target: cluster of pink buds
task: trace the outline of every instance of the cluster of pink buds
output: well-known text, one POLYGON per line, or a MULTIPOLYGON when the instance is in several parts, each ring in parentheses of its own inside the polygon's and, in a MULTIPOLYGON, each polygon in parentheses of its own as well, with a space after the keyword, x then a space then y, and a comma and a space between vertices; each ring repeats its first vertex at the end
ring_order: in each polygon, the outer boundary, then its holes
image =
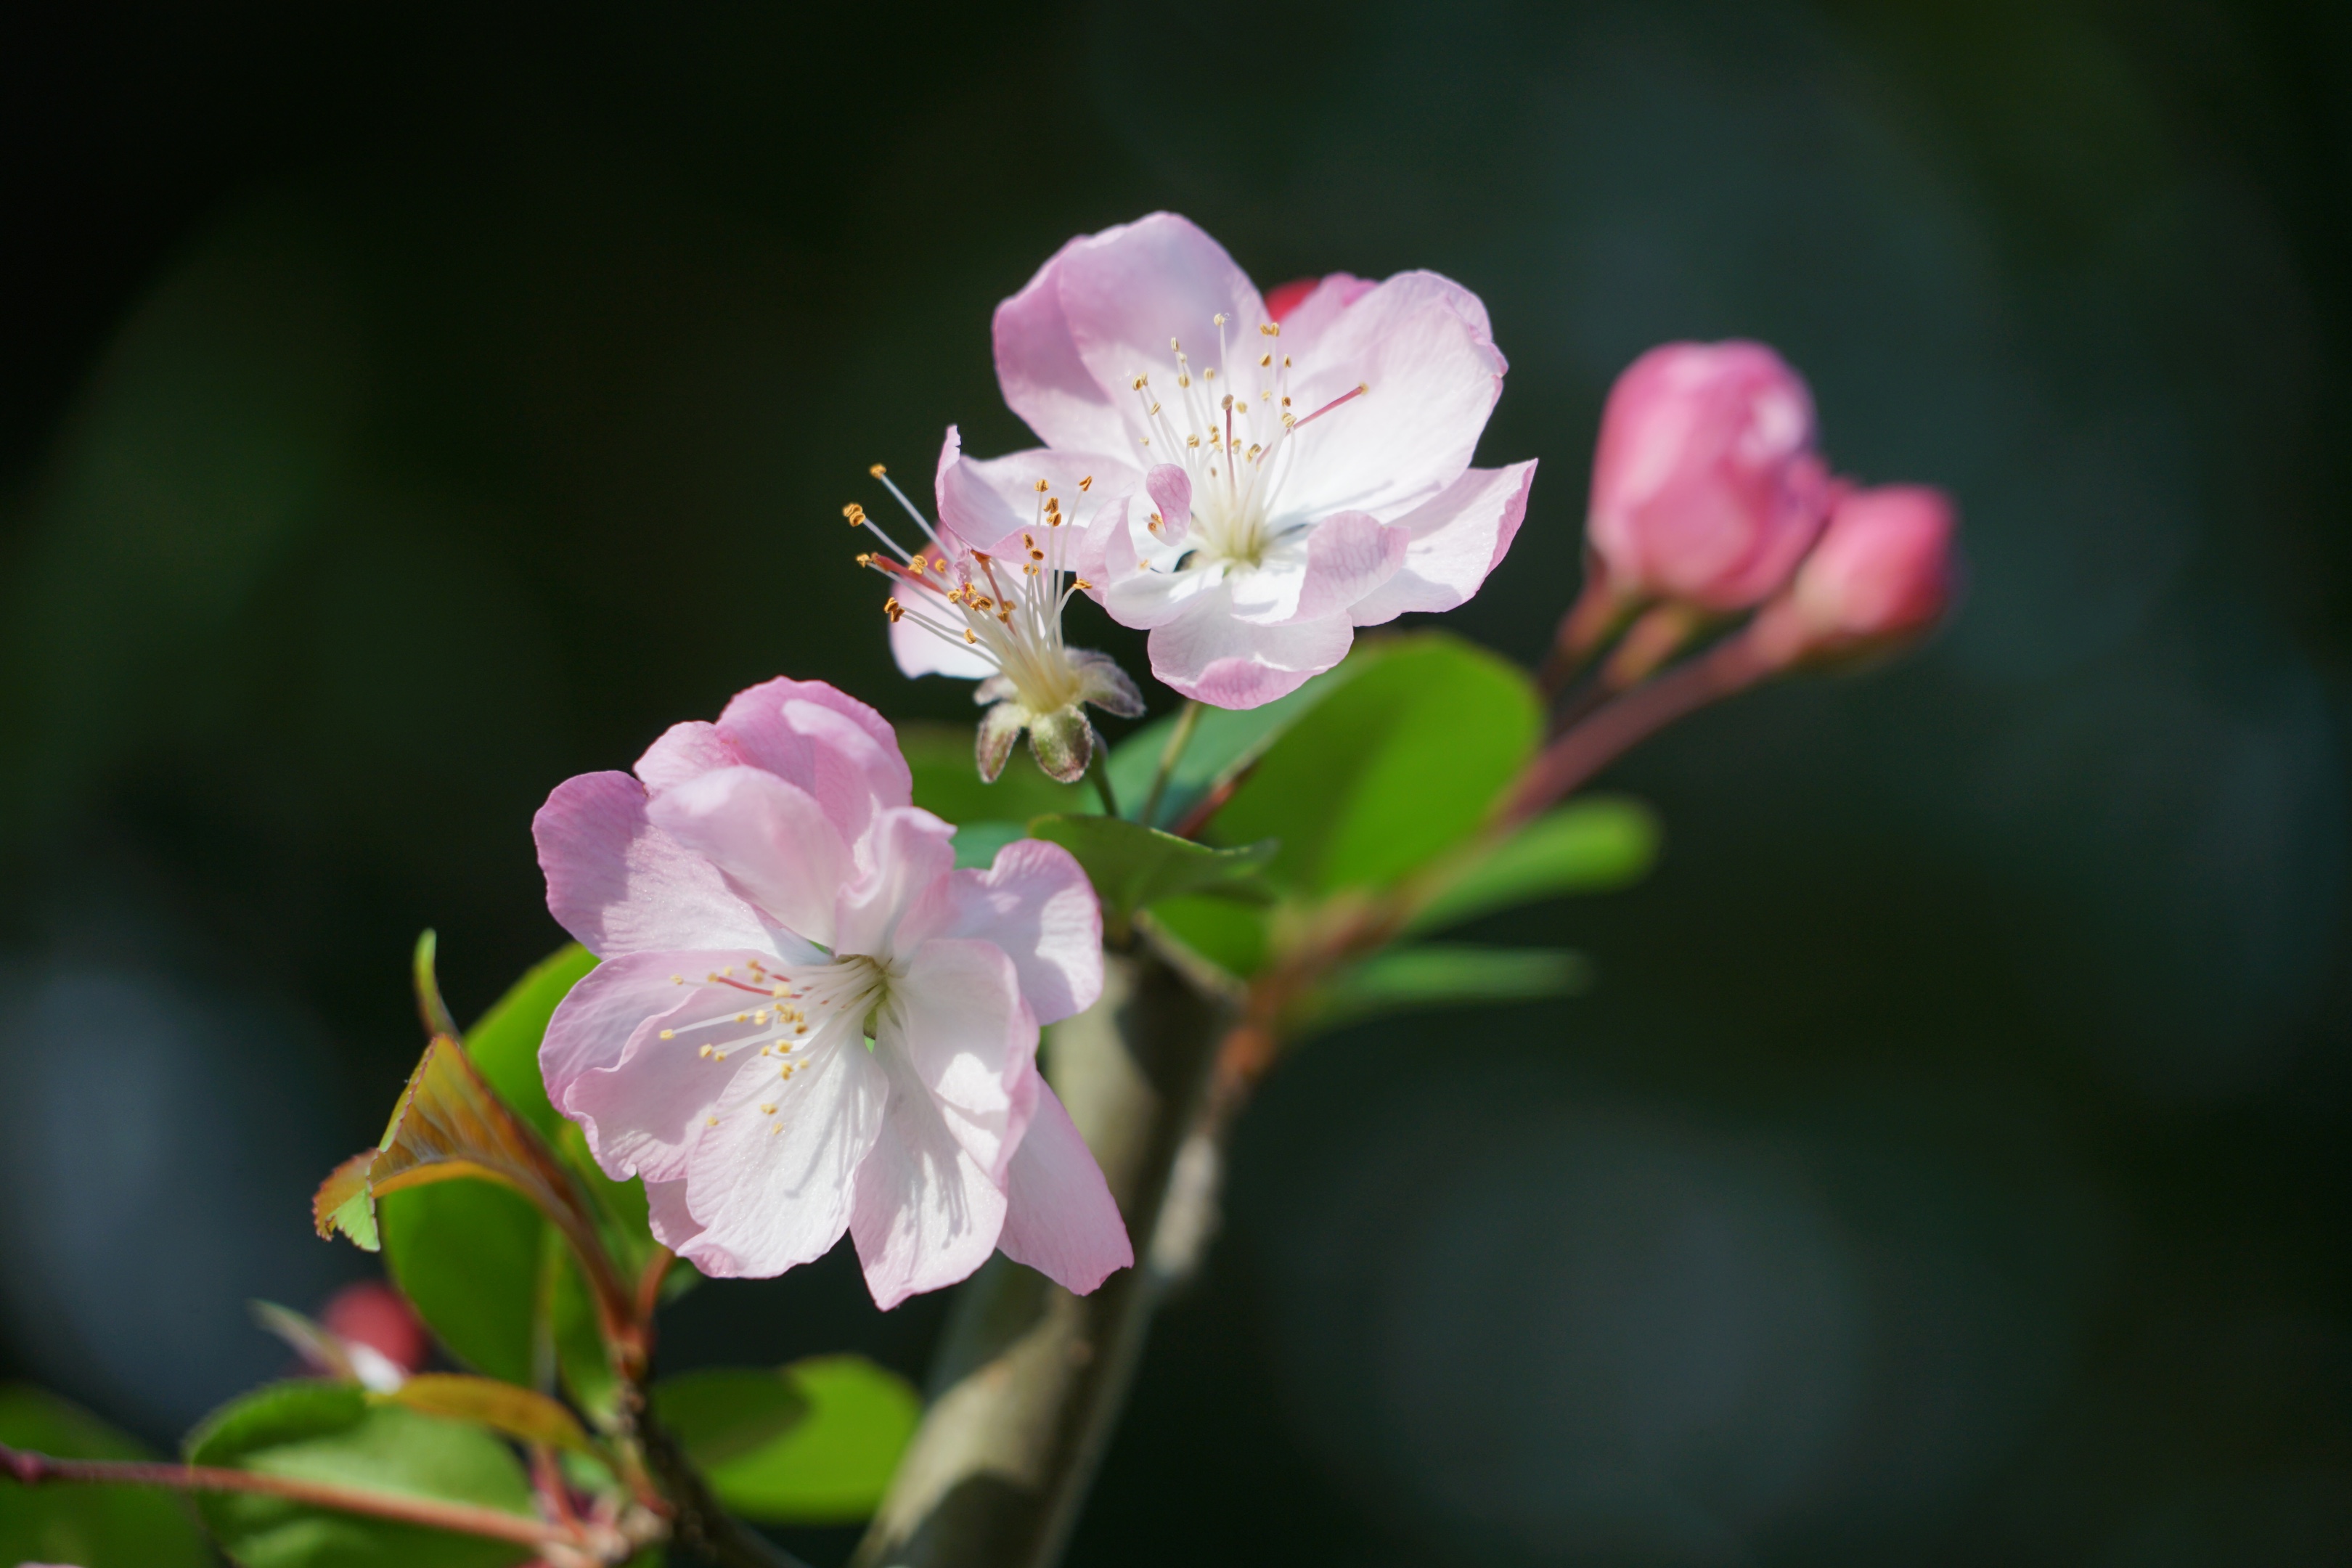
POLYGON ((1556 671, 1580 667, 1622 631, 1624 637, 1603 679, 1614 687, 1640 678, 1720 618, 1755 610, 1750 641, 1778 667, 1880 652, 1921 637, 1941 619, 1958 585, 1954 507, 1942 492, 1911 485, 1866 489, 1833 476, 1817 449, 1812 396, 1801 377, 1768 346, 1738 342, 1665 344, 1643 355, 1618 378, 1606 405, 1595 458, 1588 527, 1588 587, 1561 626, 1556 671))

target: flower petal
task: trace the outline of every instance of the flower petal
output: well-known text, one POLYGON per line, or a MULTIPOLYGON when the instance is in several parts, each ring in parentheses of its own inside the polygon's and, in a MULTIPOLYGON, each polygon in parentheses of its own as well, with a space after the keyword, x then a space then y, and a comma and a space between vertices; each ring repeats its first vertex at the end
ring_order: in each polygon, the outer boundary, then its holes
POLYGON ((1007 1211, 997 1246, 1012 1259, 1038 1270, 1076 1294, 1090 1294, 1112 1271, 1133 1264, 1133 1249, 1128 1231, 1097 1163, 1051 1087, 1039 1082, 1036 1108, 1007 1172, 1007 1211))
POLYGON ((1226 709, 1252 709, 1285 695, 1346 658, 1354 633, 1346 615, 1277 626, 1257 625, 1234 619, 1215 598, 1205 595, 1195 601, 1196 610, 1162 624, 1151 632, 1148 646, 1154 675, 1184 696, 1226 709))
POLYGON ((1069 649, 1069 659, 1079 674, 1081 700, 1114 715, 1126 718, 1140 718, 1146 710, 1143 699, 1132 680, 1111 657, 1093 650, 1077 648, 1069 649))
POLYGON ((1237 613, 1244 619, 1263 625, 1287 624, 1347 615, 1352 605, 1394 576, 1404 563, 1411 537, 1404 528, 1384 524, 1364 512, 1341 512, 1321 521, 1306 535, 1305 547, 1277 568, 1269 554, 1266 569, 1236 574, 1233 584, 1237 613))
POLYGON ((994 1250, 1007 1206, 1004 1193, 950 1132, 940 1107, 906 1062, 878 1051, 873 1059, 888 1072, 888 1098, 881 1132, 857 1170, 849 1226, 870 1291, 878 1307, 887 1310, 913 1293, 943 1288, 969 1277, 994 1250))
POLYGON ((1258 327, 1269 320, 1255 286, 1219 244, 1188 219, 1161 212, 1067 246, 1058 259, 1062 312, 1078 357, 1116 409, 1135 412, 1114 451, 1139 451, 1135 439, 1143 433, 1134 378, 1146 374, 1174 381, 1178 369, 1170 340, 1182 341, 1196 370, 1220 363, 1218 315, 1224 315, 1226 342, 1245 344, 1255 361, 1258 327))
POLYGON ((656 1240, 670 1250, 680 1254, 704 1229, 700 1222, 694 1219, 687 1205, 687 1183, 683 1179, 668 1182, 647 1182, 644 1184, 647 1200, 649 1227, 656 1240))
POLYGON ((1412 535, 1402 571, 1354 605, 1350 616, 1359 626, 1385 623, 1406 612, 1439 612, 1453 609, 1471 598, 1508 550, 1523 520, 1537 464, 1533 460, 1499 469, 1471 469, 1429 501, 1398 520, 1396 526, 1412 535))
POLYGON ((854 1026, 844 1022, 813 1035, 806 1048, 793 1051, 793 1076, 786 1080, 772 1058, 749 1054, 713 1110, 719 1124, 704 1127, 689 1156, 688 1197, 693 1218, 705 1228, 682 1254, 705 1272, 763 1278, 823 1257, 848 1226, 860 1165, 870 1157, 883 1127, 888 1081, 854 1026))
POLYGON ((862 864, 855 879, 835 886, 833 948, 838 954, 863 954, 883 960, 914 949, 936 925, 939 917, 922 914, 927 904, 938 904, 943 911, 948 873, 953 868, 953 827, 929 812, 908 806, 882 813, 860 849, 862 864))
POLYGON ((1039 1026, 1023 1000, 1019 973, 1009 954, 991 942, 971 938, 938 938, 925 942, 908 957, 905 973, 891 983, 889 1000, 877 1016, 877 1054, 904 1062, 935 1101, 951 1134, 993 1180, 1000 1180, 1030 1110, 1021 1088, 1032 1075, 1039 1026))
POLYGON ((647 951, 765 946, 771 925, 707 858, 683 845, 648 821, 646 786, 626 773, 605 772, 577 776, 558 786, 533 819, 533 833, 547 885, 549 910, 562 927, 601 959, 647 951))
POLYGON ((731 699, 716 724, 687 723, 673 726, 639 759, 635 772, 656 795, 700 775, 738 764, 761 768, 813 795, 845 837, 856 838, 876 808, 909 804, 912 778, 889 725, 877 711, 825 683, 778 678, 746 689, 731 699))
POLYGON ((1148 470, 1143 482, 1158 513, 1157 537, 1163 545, 1173 546, 1181 544, 1189 532, 1192 511, 1192 485, 1189 476, 1181 466, 1162 463, 1148 470))
POLYGON ((755 951, 643 955, 591 972, 555 1011, 541 1054, 552 1103, 580 1123, 600 1167, 617 1181, 639 1174, 656 1182, 685 1178, 688 1151, 733 1074, 759 1058, 755 1047, 736 1058, 699 1054, 706 1044, 722 1047, 754 1032, 731 1021, 748 1000, 743 990, 724 981, 725 973, 773 956, 755 951), (684 984, 648 984, 657 963, 674 967, 686 977, 684 984), (594 984, 608 967, 614 975, 603 984, 594 984), (623 1035, 619 1051, 610 1048, 614 1034, 623 1035))
POLYGON ((813 795, 772 773, 754 766, 738 766, 696 776, 654 796, 646 809, 653 823, 682 844, 708 858, 772 918, 808 941, 833 946, 835 895, 854 873, 849 847, 813 795))
POLYGON ((1017 293, 998 305, 992 322, 994 357, 1000 384, 1007 405, 1049 446, 1066 450, 1127 452, 1133 443, 1121 413, 1082 361, 1064 309, 1060 287, 1063 269, 1073 254, 1100 237, 1080 237, 1066 243, 1017 293))
POLYGON ((1463 474, 1501 389, 1507 362, 1492 342, 1483 305, 1467 289, 1431 272, 1408 272, 1388 279, 1341 312, 1308 350, 1294 347, 1293 405, 1300 413, 1296 466, 1282 489, 1282 509, 1317 516, 1341 510, 1363 510, 1390 521, 1425 500, 1463 474), (1318 411, 1362 384, 1369 392, 1317 417, 1318 411))
POLYGON ((958 870, 950 882, 953 912, 940 930, 941 936, 980 938, 1003 951, 1015 966, 1022 995, 1037 1022, 1047 1025, 1082 1011, 1100 995, 1103 981, 1100 908, 1096 893, 1075 858, 1058 845, 1024 838, 1003 847, 987 871, 958 870))
POLYGON ((1302 353, 1311 356, 1345 309, 1379 286, 1376 281, 1337 271, 1321 278, 1292 309, 1281 317, 1283 347, 1296 358, 1302 353))
POLYGON ((1002 700, 991 706, 982 717, 976 731, 975 758, 977 772, 983 782, 992 783, 1001 774, 1014 744, 1030 721, 1029 711, 1013 700, 1002 700))
MULTIPOLYGON (((1115 455, 1040 447, 985 460, 944 454, 936 490, 941 522, 967 547, 993 552, 1022 530, 1039 531, 1043 500, 1049 496, 1058 499, 1066 522, 1056 531, 1068 536, 1061 560, 1067 564, 1077 558, 1077 537, 1091 524, 1101 503, 1129 489, 1137 478, 1131 465, 1115 455), (1044 492, 1035 488, 1041 479, 1047 483, 1044 492)), ((952 426, 948 437, 951 447, 959 439, 952 426)))

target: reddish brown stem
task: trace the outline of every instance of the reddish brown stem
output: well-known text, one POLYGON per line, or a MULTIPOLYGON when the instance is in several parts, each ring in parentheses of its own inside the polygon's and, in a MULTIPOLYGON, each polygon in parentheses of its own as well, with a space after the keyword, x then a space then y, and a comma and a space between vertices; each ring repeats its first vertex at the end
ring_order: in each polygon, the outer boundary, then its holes
POLYGON ((246 1470, 153 1462, 110 1461, 62 1458, 0 1445, 0 1469, 26 1487, 50 1483, 156 1486, 191 1491, 240 1492, 278 1497, 345 1513, 374 1517, 534 1547, 567 1547, 612 1561, 611 1552, 628 1549, 616 1531, 610 1542, 592 1540, 587 1533, 491 1508, 376 1491, 368 1489, 246 1470))
POLYGON ((1504 832, 1520 826, 1586 782, 1631 748, 1666 725, 1715 700, 1743 689, 1774 672, 1778 666, 1758 649, 1753 638, 1743 633, 1727 639, 1698 657, 1599 709, 1584 721, 1552 742, 1526 771, 1497 821, 1504 832))

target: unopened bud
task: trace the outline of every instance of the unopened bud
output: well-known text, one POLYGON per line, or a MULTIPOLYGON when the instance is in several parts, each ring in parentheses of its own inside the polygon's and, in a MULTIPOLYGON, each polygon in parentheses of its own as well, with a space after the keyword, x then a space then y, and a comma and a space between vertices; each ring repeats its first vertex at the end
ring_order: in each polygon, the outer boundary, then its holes
POLYGON ((1958 588, 1957 512, 1949 496, 1927 486, 1896 485, 1850 492, 1840 499, 1818 543, 1804 560, 1789 591, 1760 613, 1753 632, 1759 647, 1777 661, 1847 656, 1891 648, 1921 637, 1945 616, 1958 588))
POLYGON ((1811 395, 1801 377, 1765 344, 1735 341, 1710 344, 1673 342, 1644 353, 1619 377, 1606 403, 1594 465, 1587 538, 1613 596, 1622 603, 1668 597, 1724 613, 1762 603, 1785 584, 1819 531, 1832 495, 1826 468, 1815 451, 1811 395))

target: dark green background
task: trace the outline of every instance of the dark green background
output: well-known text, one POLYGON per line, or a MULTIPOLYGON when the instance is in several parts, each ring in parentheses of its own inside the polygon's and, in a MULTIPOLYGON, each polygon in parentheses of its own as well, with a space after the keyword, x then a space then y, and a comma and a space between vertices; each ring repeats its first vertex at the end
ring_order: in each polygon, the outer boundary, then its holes
MULTIPOLYGON (((407 944, 429 922, 461 1014, 553 945, 526 827, 544 792, 778 670, 833 679, 898 716, 968 714, 963 688, 898 679, 838 512, 876 459, 922 476, 950 420, 984 454, 1024 440, 994 397, 987 312, 1067 236, 1169 205, 1199 219, 1259 279, 1434 267, 1482 293, 1514 367, 1482 459, 1543 458, 1525 531, 1456 630, 1530 658, 1574 590, 1587 455, 1608 381, 1641 348, 1672 336, 1765 336, 1811 376, 1842 468, 1955 489, 1975 570, 1966 616, 1929 652, 1868 678, 1791 683, 1685 725, 1612 775, 1664 812, 1666 858, 1643 889, 1475 932, 1589 949, 1601 985, 1579 1003, 1426 1019, 1329 1037, 1276 1077, 1240 1132, 1228 1222, 1205 1278, 1167 1313, 1074 1554, 1079 1563, 2323 1563, 2352 1556, 2352 1305, 2346 1275, 2345 710, 2352 19, 2322 4, 1229 5, 405 8, 363 19, 290 6, 50 7, 0 32, 0 1359, 160 1439, 279 1363, 241 1314, 250 1293, 310 1305, 360 1263, 308 1237, 307 1184, 373 1132, 418 1042, 404 986, 407 944)), ((919 1370, 938 1302, 877 1318, 842 1257, 781 1282, 690 1297, 670 1335, 680 1365, 858 1347, 919 1370)), ((1079 629, 1140 668, 1139 641, 1080 609, 1079 629)))

